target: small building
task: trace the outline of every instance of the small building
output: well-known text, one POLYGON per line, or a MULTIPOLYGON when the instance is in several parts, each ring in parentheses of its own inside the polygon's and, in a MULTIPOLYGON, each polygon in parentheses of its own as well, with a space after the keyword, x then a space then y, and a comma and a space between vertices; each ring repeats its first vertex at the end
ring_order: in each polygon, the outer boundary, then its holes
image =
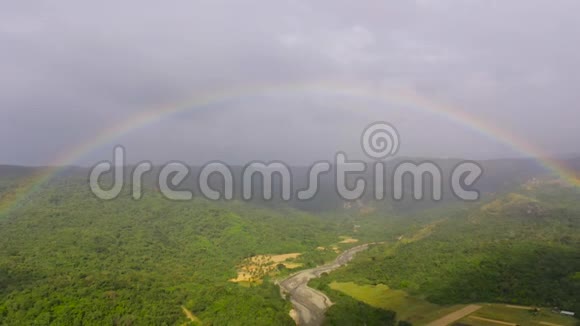
POLYGON ((562 311, 564 310, 560 311, 560 314, 568 316, 573 316, 571 317, 575 316, 575 313, 574 312, 566 311, 562 311))

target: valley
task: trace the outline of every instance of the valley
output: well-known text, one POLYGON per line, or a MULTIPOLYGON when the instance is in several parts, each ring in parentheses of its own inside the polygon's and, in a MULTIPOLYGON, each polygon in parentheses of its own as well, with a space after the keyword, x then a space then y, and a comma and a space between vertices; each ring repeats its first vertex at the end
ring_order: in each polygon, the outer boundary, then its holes
POLYGON ((280 288, 283 296, 289 296, 296 312, 296 321, 298 325, 313 326, 321 325, 326 309, 330 307, 332 303, 326 295, 318 291, 308 287, 308 282, 313 279, 319 277, 324 273, 329 273, 343 266, 353 259, 356 254, 368 248, 369 244, 365 244, 348 249, 339 255, 332 263, 299 272, 290 276, 279 283, 280 288))
MULTIPOLYGON (((425 325, 446 317, 456 323, 475 326, 489 325, 490 320, 523 325, 576 325, 576 319, 550 312, 553 307, 577 312, 580 287, 579 216, 578 190, 550 183, 532 187, 525 184, 497 194, 488 194, 484 202, 472 204, 450 202, 417 210, 380 206, 370 201, 323 212, 311 212, 276 203, 214 202, 201 199, 183 203, 169 202, 151 189, 136 206, 129 196, 105 203, 91 196, 81 179, 71 176, 54 180, 22 202, 16 209, 0 219, 0 325, 19 325, 26 321, 41 325, 61 324, 112 325, 156 324, 179 325, 341 325, 425 325), (471 306, 482 307, 464 314, 456 313, 471 306), (538 313, 512 307, 539 307, 538 313)), ((3 190, 10 195, 12 185, 18 187, 17 179, 10 179, 3 190)))

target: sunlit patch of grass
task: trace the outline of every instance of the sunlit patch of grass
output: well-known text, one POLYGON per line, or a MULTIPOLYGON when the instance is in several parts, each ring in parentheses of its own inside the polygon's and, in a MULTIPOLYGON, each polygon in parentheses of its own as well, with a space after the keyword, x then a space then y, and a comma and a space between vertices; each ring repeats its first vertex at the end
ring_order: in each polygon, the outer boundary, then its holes
POLYGON ((331 289, 344 293, 358 300, 366 303, 372 306, 387 310, 391 310, 397 313, 398 319, 410 321, 414 324, 424 324, 428 322, 439 318, 464 306, 459 305, 451 306, 442 306, 430 303, 420 298, 409 296, 405 291, 399 290, 394 290, 383 284, 375 285, 359 285, 352 282, 332 282, 330 285, 331 289))
POLYGON ((493 214, 497 214, 502 211, 508 208, 523 206, 529 204, 538 202, 536 199, 529 197, 516 193, 511 193, 506 196, 495 200, 489 203, 482 206, 481 209, 482 211, 493 214))
POLYGON ((478 317, 486 319, 496 320, 521 325, 546 325, 550 324, 566 326, 572 326, 576 325, 577 320, 571 317, 564 316, 553 312, 548 308, 540 308, 538 312, 532 314, 531 309, 522 309, 503 304, 485 304, 481 309, 460 321, 475 326, 485 326, 490 325, 490 322, 469 317, 478 317))

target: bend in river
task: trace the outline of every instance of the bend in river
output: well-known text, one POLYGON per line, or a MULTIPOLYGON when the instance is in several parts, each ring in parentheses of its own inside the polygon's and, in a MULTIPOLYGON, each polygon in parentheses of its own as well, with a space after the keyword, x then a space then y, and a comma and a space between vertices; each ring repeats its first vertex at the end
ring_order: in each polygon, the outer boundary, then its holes
POLYGON ((325 311, 333 304, 329 298, 323 293, 307 286, 308 282, 312 279, 320 277, 324 273, 328 273, 345 265, 358 253, 367 249, 370 244, 363 244, 347 250, 338 256, 332 263, 299 272, 290 276, 279 283, 281 290, 284 295, 289 294, 291 303, 292 303, 297 314, 297 323, 301 326, 314 326, 321 325, 324 318, 325 311))

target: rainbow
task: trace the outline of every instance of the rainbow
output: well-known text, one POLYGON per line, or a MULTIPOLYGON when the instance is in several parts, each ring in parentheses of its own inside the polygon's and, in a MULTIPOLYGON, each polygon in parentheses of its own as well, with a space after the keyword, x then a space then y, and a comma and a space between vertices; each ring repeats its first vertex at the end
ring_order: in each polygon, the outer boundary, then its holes
POLYGON ((17 205, 22 199, 26 197, 48 181, 63 168, 73 164, 86 155, 97 149, 139 129, 155 123, 165 118, 181 112, 198 109, 211 105, 253 96, 271 96, 276 97, 292 95, 324 95, 343 96, 364 99, 370 99, 378 102, 405 106, 445 118, 450 121, 469 128, 478 133, 502 143, 526 157, 532 157, 548 170, 557 175, 569 185, 580 186, 580 180, 573 171, 569 169, 560 162, 544 154, 542 150, 531 143, 478 117, 458 108, 425 98, 413 91, 409 90, 388 91, 367 85, 323 81, 303 83, 257 85, 236 88, 228 91, 206 92, 201 95, 195 96, 193 100, 146 111, 135 115, 102 131, 95 137, 81 143, 52 162, 49 167, 30 177, 14 191, 0 200, 0 215, 4 215, 17 205))

